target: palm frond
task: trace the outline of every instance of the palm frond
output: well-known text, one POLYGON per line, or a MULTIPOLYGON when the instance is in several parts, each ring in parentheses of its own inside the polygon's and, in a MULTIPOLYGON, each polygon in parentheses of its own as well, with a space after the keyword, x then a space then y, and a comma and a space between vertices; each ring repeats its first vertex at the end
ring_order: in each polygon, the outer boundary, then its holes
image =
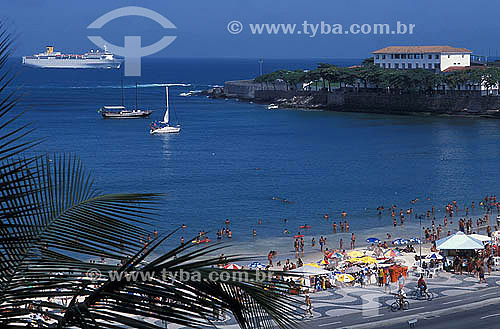
MULTIPOLYGON (((75 155, 46 156, 26 156, 24 152, 42 141, 25 138, 32 132, 28 124, 19 124, 19 115, 11 115, 19 97, 16 90, 8 91, 14 75, 6 67, 13 39, 0 21, 0 326, 23 327, 28 321, 28 316, 35 314, 41 315, 40 326, 49 326, 57 323, 59 327, 102 328, 121 328, 125 326, 137 328, 160 328, 154 321, 166 321, 192 327, 200 327, 216 323, 218 313, 229 311, 242 328, 270 328, 276 325, 285 328, 295 327, 297 301, 281 291, 277 283, 255 271, 231 271, 218 268, 219 258, 212 256, 223 247, 217 244, 201 248, 190 243, 185 244, 159 255, 158 247, 176 231, 161 237, 149 236, 161 195, 153 193, 141 194, 99 194, 93 180, 75 155), (117 265, 100 264, 88 261, 100 257, 117 265), (225 280, 213 280, 214 274, 220 277, 224 274, 238 274, 225 280), (188 273, 189 278, 185 280, 177 276, 182 272, 188 273), (95 273, 105 273, 95 278, 95 273)), ((245 257, 231 256, 228 261, 242 261, 245 257)))

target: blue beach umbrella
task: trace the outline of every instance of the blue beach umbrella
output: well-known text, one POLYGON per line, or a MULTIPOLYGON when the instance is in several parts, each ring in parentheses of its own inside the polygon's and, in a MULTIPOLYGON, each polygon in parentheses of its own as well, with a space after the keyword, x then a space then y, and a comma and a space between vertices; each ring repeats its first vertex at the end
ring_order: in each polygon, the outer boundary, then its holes
POLYGON ((368 243, 378 243, 381 241, 377 238, 373 237, 369 238, 365 241, 368 243))
POLYGON ((251 269, 261 269, 266 267, 265 265, 257 261, 255 261, 250 264, 247 266, 251 269))
POLYGON ((397 239, 392 242, 395 245, 401 245, 408 244, 409 242, 409 240, 405 239, 400 239, 402 238, 398 239, 397 239))
POLYGON ((426 256, 426 259, 429 259, 440 260, 444 258, 442 255, 436 253, 432 253, 431 255, 426 256))
POLYGON ((418 238, 412 238, 409 240, 411 244, 412 243, 420 244, 422 243, 420 239, 418 238))

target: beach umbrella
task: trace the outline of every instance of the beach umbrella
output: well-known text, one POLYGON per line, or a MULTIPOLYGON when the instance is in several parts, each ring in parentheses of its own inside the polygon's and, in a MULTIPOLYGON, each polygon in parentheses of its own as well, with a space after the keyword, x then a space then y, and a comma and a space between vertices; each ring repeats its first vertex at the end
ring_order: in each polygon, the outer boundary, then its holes
POLYGON ((428 259, 440 260, 444 258, 443 256, 437 253, 433 253, 431 254, 426 256, 425 258, 428 259))
POLYGON ((360 257, 364 256, 364 253, 363 252, 354 250, 354 251, 349 252, 348 255, 350 257, 360 257))
POLYGON ((369 256, 365 256, 360 259, 361 261, 362 262, 366 264, 373 264, 377 263, 377 260, 374 258, 369 256))
POLYGON ((336 275, 335 278, 337 281, 344 282, 350 282, 354 281, 354 277, 352 275, 346 274, 338 274, 340 275, 336 275))
POLYGON ((224 266, 224 269, 238 270, 241 269, 241 266, 240 266, 236 264, 228 264, 224 266))
POLYGON ((328 254, 327 257, 328 258, 332 259, 333 258, 343 258, 343 255, 341 253, 337 252, 332 252, 328 254))
POLYGON ((261 269, 266 267, 265 265, 260 262, 256 261, 255 261, 251 263, 247 266, 251 269, 261 269))
POLYGON ((347 268, 345 272, 350 274, 355 273, 357 273, 361 271, 362 270, 361 267, 357 266, 354 266, 347 268))
POLYGON ((380 242, 381 241, 377 238, 373 237, 369 238, 365 241, 368 243, 374 243, 376 244, 380 242))
POLYGON ((420 239, 418 238, 412 238, 409 240, 411 244, 412 243, 420 244, 422 243, 420 239))
POLYGON ((362 258, 356 257, 354 258, 348 259, 347 261, 352 263, 361 262, 362 262, 362 258))
POLYGON ((384 253, 384 256, 388 258, 393 258, 399 256, 400 256, 400 252, 396 250, 392 249, 390 249, 384 253))
POLYGON ((318 264, 314 263, 307 263, 309 264, 304 264, 304 266, 310 266, 318 268, 321 268, 318 264))
POLYGON ((398 239, 397 239, 392 242, 395 245, 401 245, 408 244, 409 242, 409 240, 405 239, 400 239, 402 238, 398 239))

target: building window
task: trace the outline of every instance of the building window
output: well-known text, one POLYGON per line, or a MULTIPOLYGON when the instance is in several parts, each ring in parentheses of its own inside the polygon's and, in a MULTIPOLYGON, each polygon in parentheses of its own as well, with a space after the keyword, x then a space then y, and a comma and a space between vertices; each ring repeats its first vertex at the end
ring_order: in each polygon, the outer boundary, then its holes
POLYGON ((399 67, 399 63, 395 63, 394 66, 397 70, 399 67))
POLYGON ((386 57, 386 55, 384 53, 382 56, 382 59, 385 59, 386 57))
POLYGON ((440 70, 440 65, 438 62, 436 65, 435 63, 435 68, 439 70, 440 70))
POLYGON ((375 59, 379 59, 379 55, 377 54, 375 57, 375 59))
POLYGON ((400 59, 400 54, 395 54, 395 59, 400 59))
POLYGON ((408 68, 411 69, 412 67, 412 63, 408 63, 408 68))
POLYGON ((405 54, 401 54, 401 58, 404 59, 408 58, 407 57, 407 55, 405 54))
POLYGON ((428 59, 432 59, 432 55, 428 55, 428 59))
POLYGON ((391 54, 390 57, 392 59, 394 59, 394 54, 391 54))
POLYGON ((435 59, 439 59, 439 55, 437 53, 435 56, 435 59))
POLYGON ((404 70, 405 66, 405 63, 402 63, 402 67, 404 70))
POLYGON ((384 63, 380 65, 384 68, 386 67, 386 64, 384 63))

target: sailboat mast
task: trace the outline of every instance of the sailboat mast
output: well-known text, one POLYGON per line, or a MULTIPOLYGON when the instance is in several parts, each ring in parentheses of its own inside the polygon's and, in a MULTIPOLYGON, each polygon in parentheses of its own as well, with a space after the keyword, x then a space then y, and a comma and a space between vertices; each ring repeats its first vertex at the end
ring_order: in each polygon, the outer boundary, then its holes
POLYGON ((168 86, 165 87, 166 103, 166 109, 163 122, 168 124, 169 122, 169 97, 168 86))
POLYGON ((136 80, 136 104, 135 108, 138 109, 138 84, 136 80))
POLYGON ((121 82, 121 101, 123 107, 124 105, 124 90, 123 81, 123 77, 122 75, 121 82))

